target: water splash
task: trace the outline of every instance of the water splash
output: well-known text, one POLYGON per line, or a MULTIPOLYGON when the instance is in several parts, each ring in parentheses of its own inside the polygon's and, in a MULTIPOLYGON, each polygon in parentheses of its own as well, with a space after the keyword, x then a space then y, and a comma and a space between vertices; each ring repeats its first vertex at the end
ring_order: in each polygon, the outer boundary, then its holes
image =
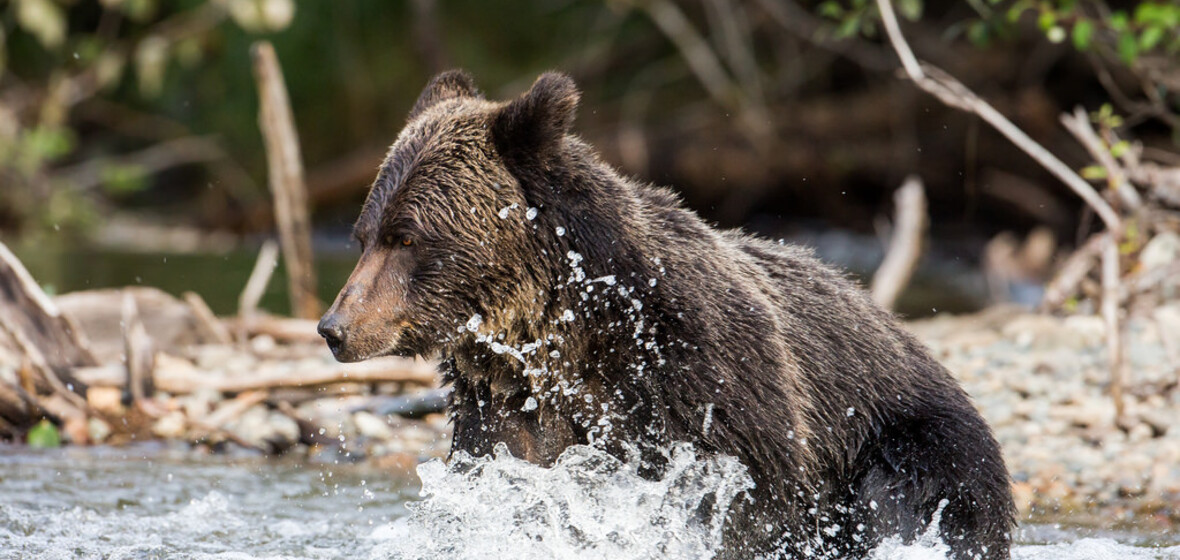
POLYGON ((659 481, 641 478, 633 461, 623 462, 592 446, 575 446, 566 450, 552 467, 541 467, 513 457, 501 445, 492 458, 455 457, 449 467, 436 460, 419 466, 423 501, 409 504, 410 516, 374 531, 373 538, 386 541, 374 551, 373 558, 420 559, 482 559, 493 558, 548 559, 601 558, 624 559, 670 558, 711 559, 722 543, 722 529, 731 502, 753 486, 744 466, 731 457, 700 458, 687 443, 672 447, 666 474, 659 481))
POLYGON ((950 547, 940 538, 940 525, 943 511, 949 502, 944 499, 939 504, 927 528, 913 543, 904 544, 899 537, 890 537, 883 540, 870 554, 870 560, 949 560, 950 547))

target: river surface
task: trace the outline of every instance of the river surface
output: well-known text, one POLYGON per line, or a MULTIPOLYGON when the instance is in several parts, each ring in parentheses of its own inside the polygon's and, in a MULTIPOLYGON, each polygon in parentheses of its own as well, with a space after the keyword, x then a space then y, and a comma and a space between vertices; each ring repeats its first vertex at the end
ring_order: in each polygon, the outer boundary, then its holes
MULTIPOLYGON (((696 506, 704 495, 733 496, 745 486, 744 469, 734 461, 697 459, 689 448, 674 452, 670 474, 662 481, 646 481, 622 464, 584 448, 566 454, 556 467, 544 469, 504 456, 489 460, 467 460, 459 469, 432 462, 419 467, 422 483, 359 464, 311 464, 301 460, 199 456, 187 450, 154 444, 127 448, 72 448, 45 450, 0 446, 0 559, 348 559, 710 558, 718 542, 720 516, 702 516, 696 506)), ((1180 535, 1146 535, 1046 525, 1027 525, 1020 528, 1014 560, 1180 559, 1180 535)), ((923 543, 909 546, 888 543, 875 550, 873 560, 945 560, 944 548, 932 532, 923 543)))

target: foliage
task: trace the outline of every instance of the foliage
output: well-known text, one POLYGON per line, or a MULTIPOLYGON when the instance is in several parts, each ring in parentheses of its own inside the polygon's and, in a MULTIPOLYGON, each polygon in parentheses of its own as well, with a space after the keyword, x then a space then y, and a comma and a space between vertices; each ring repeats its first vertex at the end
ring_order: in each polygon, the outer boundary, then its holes
POLYGON ((47 419, 42 419, 39 423, 32 427, 27 434, 27 442, 30 447, 37 448, 56 448, 61 446, 61 438, 56 426, 47 419))
MULTIPOLYGON (((878 18, 875 0, 849 0, 846 4, 838 0, 825 0, 817 6, 817 14, 839 23, 831 33, 834 38, 843 39, 862 34, 869 36, 877 35, 876 25, 878 18)), ((921 18, 923 10, 923 0, 896 0, 896 8, 900 15, 909 21, 915 21, 921 18)))
POLYGON ((188 0, 171 4, 155 0, 103 0, 96 5, 58 0, 12 0, 0 12, 0 124, 0 180, 9 186, 0 193, 0 227, 15 219, 17 226, 30 218, 56 228, 84 225, 96 214, 98 200, 90 190, 116 195, 132 194, 148 187, 143 168, 135 163, 98 161, 94 169, 70 169, 80 147, 78 125, 71 113, 93 98, 116 95, 137 98, 138 104, 149 105, 164 97, 170 74, 197 65, 217 50, 218 42, 234 32, 222 23, 227 21, 249 33, 268 33, 288 28, 294 16, 294 0, 188 0), (81 170, 93 176, 76 183, 81 170))

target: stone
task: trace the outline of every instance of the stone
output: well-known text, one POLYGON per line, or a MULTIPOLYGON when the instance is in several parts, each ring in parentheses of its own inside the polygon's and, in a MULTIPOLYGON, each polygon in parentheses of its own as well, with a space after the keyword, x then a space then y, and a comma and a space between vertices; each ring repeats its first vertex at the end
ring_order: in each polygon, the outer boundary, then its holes
POLYGON ((1087 348, 1100 348, 1105 344, 1106 334, 1106 326, 1104 321, 1101 317, 1090 315, 1074 315, 1066 318, 1063 323, 1066 333, 1070 336, 1064 341, 1070 346, 1078 349, 1087 348))
POLYGON ((1144 247, 1139 256, 1140 264, 1144 270, 1148 270, 1169 265, 1180 259, 1180 236, 1172 232, 1162 232, 1151 239, 1144 247))
POLYGON ((395 430, 384 420, 371 413, 365 411, 361 411, 352 415, 353 421, 360 435, 381 440, 390 440, 395 438, 396 434, 395 430))
POLYGON ((96 410, 113 417, 121 417, 126 413, 125 408, 122 403, 122 389, 118 387, 91 386, 86 389, 86 398, 89 405, 96 410))
POLYGON ((158 437, 168 439, 181 438, 186 434, 187 420, 183 412, 177 410, 168 413, 161 417, 152 426, 152 433, 158 437))
POLYGON ((104 442, 111 433, 111 428, 109 424, 101 419, 94 417, 89 417, 87 427, 90 442, 96 444, 104 442))
POLYGON ((1068 342, 1069 335, 1065 333, 1057 319, 1053 317, 1044 315, 1025 315, 1019 317, 1002 327, 1001 332, 1004 337, 1010 340, 1020 347, 1028 349, 1045 349, 1063 345, 1068 342))

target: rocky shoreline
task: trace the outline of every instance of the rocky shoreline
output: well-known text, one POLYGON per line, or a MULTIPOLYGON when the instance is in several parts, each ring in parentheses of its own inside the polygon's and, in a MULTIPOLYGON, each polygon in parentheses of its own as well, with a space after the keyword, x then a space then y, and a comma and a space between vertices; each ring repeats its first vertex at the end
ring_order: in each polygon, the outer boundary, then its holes
POLYGON ((910 327, 961 382, 996 433, 1014 481, 1014 492, 1022 520, 1047 520, 1067 518, 1072 522, 1108 527, 1131 523, 1142 529, 1166 527, 1180 523, 1180 386, 1180 304, 1172 303, 1147 316, 1131 317, 1125 322, 1126 374, 1123 418, 1118 418, 1108 390, 1110 381, 1103 321, 1093 316, 1058 317, 1026 313, 1016 308, 996 307, 975 315, 955 317, 943 316, 911 323, 910 327))

